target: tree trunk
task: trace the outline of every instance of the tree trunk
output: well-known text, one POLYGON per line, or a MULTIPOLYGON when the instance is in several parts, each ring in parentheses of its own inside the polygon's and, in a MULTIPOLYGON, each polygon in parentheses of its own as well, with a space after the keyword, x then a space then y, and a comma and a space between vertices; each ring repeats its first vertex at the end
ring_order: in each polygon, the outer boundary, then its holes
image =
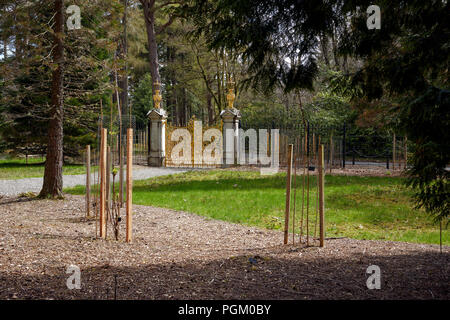
POLYGON ((62 196, 63 181, 62 178, 63 156, 63 78, 64 46, 63 42, 64 24, 63 0, 54 0, 54 6, 55 10, 54 39, 53 62, 57 65, 52 74, 51 103, 51 111, 49 125, 47 151, 43 186, 39 197, 57 198, 62 196))
POLYGON ((338 55, 337 41, 335 35, 336 31, 336 27, 335 29, 334 27, 331 39, 332 41, 332 50, 335 64, 335 68, 338 70, 342 69, 341 68, 338 55))
POLYGON ((156 82, 160 83, 161 82, 160 78, 158 56, 156 39, 155 28, 154 5, 155 1, 149 0, 145 0, 147 1, 142 1, 144 13, 144 18, 146 27, 148 42, 149 53, 150 71, 152 79, 152 86, 153 92, 160 87, 155 87, 156 82))
MULTIPOLYGON (((3 35, 3 60, 6 61, 8 56, 8 45, 9 35, 8 35, 6 30, 2 30, 3 35)), ((7 13, 6 6, 3 11, 3 14, 6 16, 7 13)))
MULTIPOLYGON (((166 108, 171 110, 171 117, 173 125, 178 125, 177 106, 177 89, 176 91, 177 83, 176 74, 173 68, 170 68, 166 74, 166 78, 164 81, 166 85, 166 102, 167 100, 166 108)), ((166 60, 168 63, 168 65, 174 65, 175 61, 175 50, 172 46, 167 46, 166 53, 166 60)))
POLYGON ((208 123, 209 125, 213 125, 215 120, 214 107, 212 103, 212 97, 211 93, 207 90, 206 91, 206 101, 208 116, 208 123))
POLYGON ((330 65, 328 55, 328 38, 325 34, 320 37, 320 41, 321 49, 324 60, 325 63, 328 68, 330 65))
POLYGON ((177 92, 175 88, 176 84, 176 80, 174 79, 173 78, 171 82, 170 80, 171 88, 171 89, 167 91, 167 105, 170 106, 172 115, 172 124, 175 125, 179 125, 178 119, 177 104, 177 92))
POLYGON ((178 113, 180 126, 187 126, 187 110, 186 105, 185 88, 181 88, 183 89, 179 90, 180 97, 179 101, 181 101, 181 104, 177 107, 179 108, 178 113))
MULTIPOLYGON (((17 27, 17 30, 15 30, 13 38, 14 38, 14 44, 13 42, 15 61, 16 59, 18 65, 21 65, 22 57, 22 52, 23 52, 22 48, 25 37, 25 35, 21 29, 17 27)), ((15 3, 13 17, 14 15, 14 25, 16 25, 20 22, 20 18, 17 17, 20 12, 18 14, 17 3, 16 5, 15 3)))

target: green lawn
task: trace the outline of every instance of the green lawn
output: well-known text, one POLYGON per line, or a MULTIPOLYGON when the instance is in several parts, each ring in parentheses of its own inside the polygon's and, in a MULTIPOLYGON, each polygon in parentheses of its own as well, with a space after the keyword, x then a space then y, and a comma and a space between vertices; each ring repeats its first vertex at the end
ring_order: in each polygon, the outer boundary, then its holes
MULTIPOLYGON (((216 171, 197 171, 139 181, 134 183, 133 202, 137 204, 148 205, 186 211, 216 219, 280 230, 284 224, 285 192, 285 174, 278 174, 274 176, 262 176, 257 172, 216 171)), ((410 198, 411 192, 403 186, 403 178, 385 177, 326 176, 325 196, 326 218, 326 237, 349 237, 359 239, 376 239, 439 244, 439 227, 422 210, 414 210, 410 198)), ((302 177, 298 175, 297 180, 296 226, 298 226, 301 213, 302 177)), ((310 233, 314 234, 316 193, 312 191, 310 207, 310 233)), ((83 194, 85 189, 81 186, 65 191, 75 194, 83 194)), ((449 233, 448 229, 443 231, 443 244, 450 245, 449 233)), ((316 180, 313 176, 310 180, 314 186, 316 180)))
MULTIPOLYGON (((43 177, 44 171, 44 163, 42 158, 29 158, 27 165, 25 159, 13 158, 15 159, 0 160, 0 180, 9 179, 18 179, 36 177, 43 177)), ((63 170, 63 174, 67 175, 71 175, 84 174, 86 170, 84 165, 75 165, 72 164, 68 165, 64 165, 63 170)))

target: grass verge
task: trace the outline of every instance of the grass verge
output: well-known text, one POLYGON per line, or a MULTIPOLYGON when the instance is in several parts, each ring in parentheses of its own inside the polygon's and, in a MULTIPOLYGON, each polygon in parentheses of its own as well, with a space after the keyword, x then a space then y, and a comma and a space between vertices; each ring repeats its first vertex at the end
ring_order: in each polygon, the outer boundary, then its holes
MULTIPOLYGON (((13 158, 15 159, 0 160, 0 180, 19 179, 37 177, 43 177, 44 174, 45 164, 41 158, 28 158, 28 165, 25 159, 13 158)), ((84 165, 67 164, 63 166, 63 175, 73 175, 84 174, 86 170, 84 165)), ((92 170, 96 170, 95 166, 92 170)))
MULTIPOLYGON (((135 181, 133 191, 133 200, 135 204, 147 205, 191 212, 211 218, 271 229, 282 229, 284 225, 285 191, 285 173, 272 176, 262 176, 257 172, 246 172, 214 170, 212 171, 195 171, 175 175, 159 177, 141 181, 135 181)), ((327 174, 325 187, 326 237, 348 237, 358 239, 372 239, 439 244, 439 226, 422 210, 415 210, 411 198, 411 191, 404 186, 402 178, 388 177, 331 176, 327 174)), ((311 236, 318 227, 316 223, 316 177, 310 176, 312 190, 310 194, 309 217, 309 228, 311 236)), ((296 194, 296 231, 298 233, 302 208, 302 176, 297 176, 296 180, 297 190, 291 194, 296 194)), ((73 194, 84 194, 84 187, 81 186, 65 190, 73 194)), ((443 244, 449 245, 449 229, 443 229, 443 244)), ((303 210, 304 222, 306 219, 306 205, 303 210)))

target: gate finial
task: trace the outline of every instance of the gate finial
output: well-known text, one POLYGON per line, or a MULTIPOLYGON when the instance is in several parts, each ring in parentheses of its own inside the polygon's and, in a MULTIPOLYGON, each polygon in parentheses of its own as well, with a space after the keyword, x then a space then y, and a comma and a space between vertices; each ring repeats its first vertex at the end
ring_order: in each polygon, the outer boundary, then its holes
POLYGON ((228 82, 229 88, 228 86, 228 91, 229 91, 227 95, 228 107, 228 109, 232 109, 233 107, 236 96, 235 95, 233 85, 236 83, 232 81, 231 78, 230 78, 228 82))
POLYGON ((153 97, 154 104, 154 108, 159 109, 161 108, 160 104, 162 100, 162 97, 160 93, 160 85, 161 85, 158 81, 154 83, 155 91, 153 97))

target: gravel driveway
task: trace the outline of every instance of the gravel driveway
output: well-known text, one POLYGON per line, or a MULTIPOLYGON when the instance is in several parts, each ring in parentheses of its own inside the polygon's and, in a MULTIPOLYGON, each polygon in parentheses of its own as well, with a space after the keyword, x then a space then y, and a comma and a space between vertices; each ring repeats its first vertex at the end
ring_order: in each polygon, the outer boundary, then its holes
MULTIPOLYGON (((33 192, 37 193, 41 190, 43 182, 43 178, 24 178, 26 179, 8 180, 0 180, 0 195, 12 196, 27 192, 33 192)), ((188 171, 190 169, 167 168, 139 167, 133 170, 133 180, 144 180, 152 177, 161 176, 184 172, 188 171)), ((63 187, 73 187, 79 185, 84 185, 87 177, 84 175, 63 175, 63 187)), ((94 181, 94 173, 92 176, 91 181, 94 181)))

